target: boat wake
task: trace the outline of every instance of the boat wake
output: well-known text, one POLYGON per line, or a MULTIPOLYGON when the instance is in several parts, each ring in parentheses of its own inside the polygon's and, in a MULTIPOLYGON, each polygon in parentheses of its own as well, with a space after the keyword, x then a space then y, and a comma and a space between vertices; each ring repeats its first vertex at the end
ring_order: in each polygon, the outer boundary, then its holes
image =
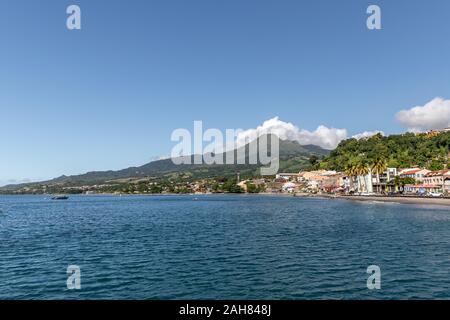
POLYGON ((367 203, 372 204, 381 205, 379 204, 388 205, 397 205, 401 204, 400 202, 396 202, 390 201, 389 202, 385 201, 372 200, 367 203))

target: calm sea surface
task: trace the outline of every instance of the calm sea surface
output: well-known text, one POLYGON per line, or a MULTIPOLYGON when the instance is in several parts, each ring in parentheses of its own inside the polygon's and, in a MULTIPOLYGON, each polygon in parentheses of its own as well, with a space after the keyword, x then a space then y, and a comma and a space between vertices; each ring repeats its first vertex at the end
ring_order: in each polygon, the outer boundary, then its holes
POLYGON ((450 298, 450 212, 448 208, 375 203, 358 203, 342 200, 307 199, 295 197, 210 195, 206 196, 136 196, 124 197, 102 196, 72 196, 68 201, 52 201, 44 196, 0 196, 0 299, 326 299, 367 299, 450 298), (81 269, 81 290, 68 290, 66 286, 68 265, 78 265, 81 269), (381 290, 367 290, 368 265, 378 265, 381 269, 381 290))

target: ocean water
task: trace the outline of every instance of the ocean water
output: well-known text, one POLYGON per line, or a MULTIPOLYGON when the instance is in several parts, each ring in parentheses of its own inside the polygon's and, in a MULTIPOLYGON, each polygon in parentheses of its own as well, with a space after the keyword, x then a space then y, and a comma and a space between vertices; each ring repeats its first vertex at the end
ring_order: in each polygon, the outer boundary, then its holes
POLYGON ((53 201, 43 196, 0 196, 0 299, 413 299, 450 299, 450 212, 449 208, 276 196, 217 195, 187 196, 72 196, 68 201, 53 201), (81 290, 68 290, 66 285, 68 265, 78 265, 81 270, 81 290), (368 265, 378 265, 381 270, 381 290, 369 290, 366 286, 368 265))

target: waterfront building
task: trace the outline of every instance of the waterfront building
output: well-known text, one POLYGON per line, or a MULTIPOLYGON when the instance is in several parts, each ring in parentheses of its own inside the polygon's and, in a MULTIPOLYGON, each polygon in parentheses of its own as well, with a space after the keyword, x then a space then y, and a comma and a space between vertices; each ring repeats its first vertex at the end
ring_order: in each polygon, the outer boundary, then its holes
POLYGON ((347 176, 345 174, 341 173, 337 173, 332 175, 327 175, 325 180, 322 181, 321 188, 322 191, 328 193, 332 193, 341 192, 345 190, 349 187, 349 180, 347 176))
POLYGON ((276 179, 280 179, 280 178, 284 179, 288 181, 296 181, 298 177, 299 174, 297 173, 279 173, 277 174, 276 175, 276 179))
POLYGON ((329 176, 335 175, 337 173, 336 171, 318 170, 316 171, 307 171, 299 172, 298 175, 298 181, 302 182, 305 181, 324 181, 329 176))
POLYGON ((444 185, 445 180, 450 179, 450 170, 446 169, 443 170, 431 171, 424 176, 423 181, 424 184, 435 185, 441 186, 441 189, 444 185))
POLYGON ((282 187, 286 182, 281 183, 279 182, 269 182, 268 184, 267 182, 266 191, 268 193, 280 193, 282 191, 282 187))
POLYGON ((284 177, 276 177, 274 180, 274 182, 283 184, 284 183, 288 182, 290 180, 284 177))
POLYGON ((288 182, 284 184, 283 183, 282 190, 283 192, 287 192, 291 193, 295 191, 297 189, 298 185, 292 182, 288 182))
POLYGON ((372 174, 372 182, 373 190, 374 190, 379 193, 386 192, 394 192, 395 188, 394 179, 398 174, 397 168, 386 168, 386 169, 383 173, 379 174, 378 179, 375 174, 372 174))
POLYGON ((243 180, 239 182, 238 181, 237 185, 242 188, 244 192, 247 192, 247 184, 248 180, 243 180))
POLYGON ((430 170, 418 168, 408 168, 400 171, 399 174, 400 178, 413 178, 419 184, 424 182, 425 175, 431 172, 430 170))
POLYGON ((404 193, 409 194, 416 194, 421 195, 431 193, 441 193, 442 191, 442 186, 433 184, 422 184, 410 185, 410 184, 404 186, 404 193))
MULTIPOLYGON (((405 193, 417 194, 438 193, 450 193, 450 170, 444 169, 445 170, 429 171, 428 173, 424 174, 420 182, 422 182, 421 184, 409 185, 405 185, 404 189, 405 193)), ((411 171, 409 174, 413 174, 411 171)), ((417 172, 413 173, 417 175, 417 172)))

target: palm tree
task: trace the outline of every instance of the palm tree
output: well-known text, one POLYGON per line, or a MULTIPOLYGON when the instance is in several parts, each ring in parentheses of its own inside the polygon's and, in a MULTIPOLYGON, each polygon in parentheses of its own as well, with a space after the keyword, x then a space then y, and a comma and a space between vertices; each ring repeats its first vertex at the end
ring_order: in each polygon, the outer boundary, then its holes
POLYGON ((360 192, 368 191, 367 188, 364 177, 368 174, 371 170, 367 162, 364 158, 360 157, 357 161, 357 162, 355 170, 358 176, 359 188, 358 188, 360 192), (361 177, 363 178, 362 181, 364 181, 364 183, 361 182, 361 177))
POLYGON ((377 192, 380 192, 379 188, 380 184, 380 174, 381 174, 385 171, 387 167, 387 163, 385 159, 383 158, 376 158, 372 166, 372 169, 376 174, 377 188, 377 192))
POLYGON ((356 176, 357 176, 356 167, 353 161, 350 160, 345 166, 345 170, 344 168, 345 173, 349 178, 349 185, 351 191, 353 188, 353 177, 356 176))
POLYGON ((370 170, 368 166, 366 165, 362 164, 357 167, 358 177, 363 180, 360 180, 364 183, 361 183, 361 192, 365 192, 368 191, 367 188, 364 177, 368 174, 370 170))

